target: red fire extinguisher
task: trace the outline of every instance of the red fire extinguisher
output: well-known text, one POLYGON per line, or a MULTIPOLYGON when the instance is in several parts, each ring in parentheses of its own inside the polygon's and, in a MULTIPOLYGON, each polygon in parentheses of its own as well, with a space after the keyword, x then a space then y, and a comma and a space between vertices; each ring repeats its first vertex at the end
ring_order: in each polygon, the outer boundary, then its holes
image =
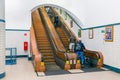
POLYGON ((24 42, 24 51, 27 51, 28 49, 28 42, 24 42))

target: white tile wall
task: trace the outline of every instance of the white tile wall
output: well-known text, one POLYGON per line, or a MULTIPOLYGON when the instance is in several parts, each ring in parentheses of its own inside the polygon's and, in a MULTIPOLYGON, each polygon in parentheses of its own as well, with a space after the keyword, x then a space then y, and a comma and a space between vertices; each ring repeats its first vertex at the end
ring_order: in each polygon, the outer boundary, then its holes
POLYGON ((5 24, 4 23, 0 23, 0 74, 5 72, 5 24))
MULTIPOLYGON (((21 30, 20 32, 18 28, 17 30, 6 30, 6 48, 17 48, 17 55, 29 55, 30 51, 30 39, 29 32, 31 31, 27 31, 21 30), (28 43, 28 51, 24 51, 24 41, 27 41, 28 43), (25 32, 27 35, 28 36, 24 36, 25 32)), ((6 51, 7 54, 6 55, 10 54, 6 51)))
POLYGON ((101 33, 101 30, 105 30, 105 28, 98 28, 94 29, 94 38, 93 39, 89 39, 88 36, 88 30, 84 30, 82 35, 82 39, 85 45, 88 49, 100 51, 103 53, 104 59, 104 64, 105 64, 118 68, 120 68, 120 25, 118 26, 114 26, 114 41, 112 42, 105 42, 104 39, 104 33, 101 33))

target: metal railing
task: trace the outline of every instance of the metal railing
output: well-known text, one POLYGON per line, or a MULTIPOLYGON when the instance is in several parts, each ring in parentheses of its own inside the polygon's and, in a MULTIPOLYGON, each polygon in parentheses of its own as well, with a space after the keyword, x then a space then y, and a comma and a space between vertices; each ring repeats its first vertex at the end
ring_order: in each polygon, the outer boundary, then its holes
POLYGON ((5 60, 6 58, 6 65, 12 65, 18 63, 16 62, 17 58, 17 48, 6 48, 6 53, 5 58, 6 56, 5 60))

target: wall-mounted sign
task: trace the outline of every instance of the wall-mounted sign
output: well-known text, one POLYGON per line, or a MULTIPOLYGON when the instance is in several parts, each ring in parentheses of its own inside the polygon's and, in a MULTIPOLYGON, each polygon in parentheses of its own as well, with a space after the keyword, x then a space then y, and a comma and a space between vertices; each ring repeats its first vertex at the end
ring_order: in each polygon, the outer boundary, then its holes
POLYGON ((73 26, 73 20, 71 20, 70 23, 71 29, 73 26))
POLYGON ((93 33, 94 35, 93 29, 89 29, 89 34, 88 32, 89 39, 93 39, 93 33))
POLYGON ((101 33, 105 33, 105 30, 101 30, 101 33))
POLYGON ((109 27, 105 27, 105 41, 108 42, 113 42, 113 35, 114 29, 113 31, 113 26, 107 26, 109 27))
POLYGON ((60 14, 62 14, 62 10, 60 8, 60 14))
POLYGON ((78 36, 80 39, 81 35, 81 29, 78 29, 78 36))
POLYGON ((65 12, 65 20, 67 20, 67 12, 65 12))

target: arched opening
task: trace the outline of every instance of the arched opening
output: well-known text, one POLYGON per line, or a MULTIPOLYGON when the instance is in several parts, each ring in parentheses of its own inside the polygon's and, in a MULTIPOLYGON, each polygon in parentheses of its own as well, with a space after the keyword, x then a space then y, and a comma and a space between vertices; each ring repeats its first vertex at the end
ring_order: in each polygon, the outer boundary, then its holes
POLYGON ((62 7, 54 4, 41 4, 43 5, 39 5, 35 7, 32 9, 31 8, 31 12, 32 12, 37 9, 43 6, 46 6, 56 8, 61 10, 67 13, 76 24, 81 28, 83 25, 81 21, 82 20, 80 20, 71 12, 65 8, 62 7))
MULTIPOLYGON (((79 69, 81 68, 80 65, 85 66, 89 68, 89 67, 101 67, 103 65, 102 62, 102 56, 96 56, 101 54, 97 52, 92 51, 91 53, 89 50, 84 52, 86 57, 91 57, 93 58, 89 59, 88 63, 84 63, 85 57, 82 61, 82 63, 80 62, 78 60, 81 58, 79 56, 79 59, 77 57, 76 51, 75 53, 74 48, 74 44, 71 49, 69 46, 70 38, 72 35, 74 39, 73 42, 74 43, 76 43, 76 39, 78 42, 78 36, 75 35, 71 29, 73 26, 73 22, 71 22, 71 27, 69 28, 64 19, 61 18, 55 8, 47 5, 41 5, 38 9, 35 8, 32 13, 33 29, 31 28, 32 31, 34 29, 35 32, 32 33, 35 35, 37 35, 35 40, 34 38, 34 44, 38 45, 36 48, 37 52, 39 49, 40 53, 34 54, 36 52, 33 52, 33 55, 37 56, 35 60, 40 59, 37 63, 36 61, 36 65, 37 64, 41 63, 39 62, 40 60, 41 61, 46 64, 44 67, 43 66, 39 65, 39 67, 35 69, 38 71, 41 71, 40 67, 42 67, 42 71, 45 71, 45 67, 47 71, 52 70, 56 70, 56 68, 57 66, 61 66, 57 70, 60 70, 61 68, 65 70, 74 69, 79 69), (66 62, 67 60, 71 61, 71 60, 76 60, 74 61, 77 63, 73 64, 73 61, 70 63, 71 62, 66 62), (73 54, 76 56, 70 55, 72 54, 67 54, 68 52, 73 54), (50 55, 51 53, 50 57, 48 57, 48 51, 50 55), (52 48, 47 48, 47 50, 46 51, 46 46, 52 48), (100 63, 98 63, 100 61, 97 59, 101 59, 100 63), (35 42, 39 41, 38 42, 38 44, 35 43, 35 42), (39 57, 38 59, 38 55, 42 55, 39 57), (90 60, 94 60, 96 62, 94 62, 90 60), (51 65, 52 60, 55 63, 52 63, 51 65), (52 19, 52 18, 54 18, 53 22, 52 19), (79 65, 77 67, 77 64, 79 64, 79 65), (42 47, 45 46, 45 48, 42 47), (50 67, 49 65, 50 65, 52 66, 50 67), (94 54, 92 53, 94 52, 94 54), (45 55, 46 53, 47 55, 45 55), (94 58, 95 56, 95 60, 94 58), (49 64, 47 63, 51 63, 49 64), (99 64, 99 66, 97 65, 99 64), (52 43, 49 43, 50 42, 52 43), (91 64, 88 64, 89 63, 91 64), (78 61, 78 63, 77 62, 78 61)), ((58 12, 62 14, 62 12, 60 11, 58 12)), ((33 44, 32 38, 31 41, 33 44)), ((34 51, 34 50, 35 49, 31 50, 34 51)), ((76 29, 75 31, 77 32, 76 29)), ((32 47, 34 47, 33 45, 32 47)))

